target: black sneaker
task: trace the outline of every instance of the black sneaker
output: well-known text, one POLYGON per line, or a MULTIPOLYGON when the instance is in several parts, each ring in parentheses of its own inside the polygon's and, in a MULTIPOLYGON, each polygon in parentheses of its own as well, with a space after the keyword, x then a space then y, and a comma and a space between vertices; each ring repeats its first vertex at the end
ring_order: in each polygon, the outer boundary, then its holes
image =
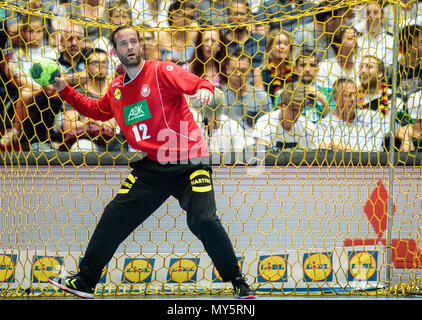
POLYGON ((234 286, 235 296, 236 298, 245 299, 255 299, 257 296, 256 292, 247 284, 245 278, 240 276, 232 280, 233 288, 234 286))
POLYGON ((73 275, 65 278, 62 278, 58 276, 54 277, 50 277, 48 280, 51 284, 65 291, 73 294, 79 297, 89 299, 93 299, 94 295, 95 289, 86 285, 78 275, 73 275))

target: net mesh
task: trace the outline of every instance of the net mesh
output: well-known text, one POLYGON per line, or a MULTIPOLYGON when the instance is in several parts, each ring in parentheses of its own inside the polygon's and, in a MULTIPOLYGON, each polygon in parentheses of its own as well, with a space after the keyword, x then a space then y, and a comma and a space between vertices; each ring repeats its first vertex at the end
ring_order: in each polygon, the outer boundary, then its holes
MULTIPOLYGON (((172 61, 200 77, 209 79, 217 89, 212 102, 206 106, 187 96, 192 112, 209 144, 214 172, 214 184, 218 213, 233 242, 242 272, 260 294, 420 294, 421 250, 420 138, 422 11, 417 1, 329 1, 325 2, 231 1, 117 1, 30 2, 0 1, 1 27, 1 139, 0 296, 62 295, 47 283, 48 277, 66 271, 75 271, 104 207, 114 196, 130 172, 129 162, 139 160, 139 154, 129 146, 115 121, 101 122, 84 117, 65 102, 49 86, 41 87, 30 77, 30 69, 39 58, 48 57, 58 61, 68 83, 82 93, 95 98, 101 97, 114 77, 124 71, 107 38, 116 25, 131 24, 139 31, 144 58, 172 61)), ((189 231, 184 213, 175 199, 169 199, 156 213, 125 240, 105 269, 97 289, 96 294, 165 294, 228 293, 232 288, 222 281, 197 239, 189 231)))

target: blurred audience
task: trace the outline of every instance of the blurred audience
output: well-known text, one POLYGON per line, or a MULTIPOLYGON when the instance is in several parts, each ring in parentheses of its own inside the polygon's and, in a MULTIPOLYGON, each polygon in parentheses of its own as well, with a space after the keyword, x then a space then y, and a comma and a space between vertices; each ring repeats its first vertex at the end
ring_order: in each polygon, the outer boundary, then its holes
MULTIPOLYGON (((310 103, 305 104, 303 113, 308 119, 310 121, 314 123, 318 122, 321 118, 325 117, 330 111, 334 109, 334 104, 330 107, 328 100, 328 96, 316 82, 316 76, 319 66, 318 58, 314 50, 305 49, 296 57, 292 70, 292 76, 293 82, 305 85, 307 88, 307 97, 310 103)), ((276 106, 279 102, 276 99, 276 106)))
POLYGON ((24 41, 17 51, 15 51, 11 60, 8 64, 11 79, 20 92, 20 99, 16 102, 13 128, 7 130, 0 140, 0 144, 7 146, 19 138, 21 143, 27 147, 29 144, 32 151, 52 151, 56 148, 52 145, 52 140, 59 140, 59 128, 57 125, 56 116, 62 112, 62 103, 54 89, 50 86, 43 87, 33 81, 30 75, 30 71, 33 62, 40 58, 49 58, 53 60, 57 60, 57 52, 54 48, 45 43, 45 23, 43 17, 36 15, 28 15, 22 18, 22 22, 19 28, 24 41))
POLYGON ((309 104, 308 95, 308 89, 303 84, 293 83, 287 83, 280 93, 279 104, 279 108, 269 113, 262 116, 257 122, 256 129, 254 135, 258 145, 262 144, 269 148, 271 152, 277 153, 284 150, 298 150, 317 149, 311 144, 313 135, 314 137, 315 128, 302 113, 306 105, 309 104))
POLYGON ((397 25, 399 30, 405 26, 414 25, 422 25, 422 1, 410 0, 404 0, 400 1, 400 5, 396 7, 398 7, 398 18, 395 12, 395 6, 397 3, 384 0, 384 14, 387 20, 388 29, 392 31, 394 30, 394 26, 397 25))
MULTIPOLYGON (((65 102, 65 109, 62 127, 64 138, 63 144, 59 147, 61 151, 74 151, 87 152, 94 151, 100 153, 107 151, 114 151, 118 148, 110 148, 109 142, 116 136, 116 129, 117 125, 114 119, 104 122, 93 120, 82 115, 78 112, 70 105, 65 102)), ((92 51, 87 60, 87 69, 86 71, 88 75, 86 84, 75 87, 77 91, 92 98, 99 99, 106 93, 109 84, 108 77, 108 62, 107 52, 100 49, 92 51)))
POLYGON ((194 44, 198 31, 188 28, 196 26, 198 25, 195 21, 195 10, 196 6, 195 3, 189 0, 184 1, 180 0, 176 0, 169 6, 169 19, 168 19, 170 27, 168 31, 161 32, 159 35, 159 41, 162 48, 161 60, 169 60, 180 65, 184 64, 191 59, 195 51, 194 44))
POLYGON ((307 28, 314 20, 314 16, 310 14, 317 5, 312 1, 292 0, 283 1, 279 0, 264 0, 255 14, 255 20, 267 20, 271 21, 269 25, 270 31, 275 30, 283 30, 293 34, 299 28, 307 28))
POLYGON ((215 29, 205 29, 198 32, 194 45, 195 49, 195 53, 189 62, 184 65, 184 69, 188 70, 199 77, 208 79, 212 82, 214 86, 220 89, 227 84, 226 66, 227 62, 227 52, 226 48, 227 42, 221 30, 215 29))
POLYGON ((85 43, 87 47, 92 48, 97 40, 100 38, 103 32, 108 33, 107 28, 100 27, 90 24, 92 22, 96 22, 100 24, 100 25, 106 23, 108 20, 108 15, 107 8, 105 0, 74 0, 62 3, 63 12, 63 16, 70 19, 78 21, 84 26, 85 30, 86 39, 85 43), (87 24, 82 24, 84 22, 87 24))
POLYGON ((359 69, 362 57, 357 42, 358 35, 354 27, 348 26, 346 27, 340 27, 334 35, 333 48, 335 48, 336 56, 332 58, 323 60, 319 66, 316 78, 317 85, 327 96, 328 101, 331 106, 335 105, 332 95, 333 90, 335 90, 335 84, 339 78, 348 78, 354 81, 357 87, 359 84, 359 69))
POLYGON ((399 66, 396 78, 398 89, 398 93, 405 102, 409 95, 419 90, 422 86, 422 75, 421 71, 422 55, 422 26, 416 25, 410 25, 405 27, 400 31, 399 38, 399 43, 401 51, 399 58, 399 66))
POLYGON ((330 149, 349 152, 379 152, 384 151, 384 142, 389 132, 389 118, 380 116, 379 112, 368 109, 362 109, 357 107, 356 95, 357 91, 356 87, 352 79, 346 78, 340 78, 335 82, 333 97, 336 104, 336 108, 331 115, 326 117, 321 120, 317 127, 317 132, 314 138, 314 142, 319 148, 330 149))
POLYGON ((406 106, 406 110, 409 116, 407 122, 405 126, 399 127, 400 131, 396 133, 401 142, 399 151, 405 152, 422 151, 422 127, 421 129, 422 121, 422 97, 421 90, 409 95, 406 106))
POLYGON ((233 151, 242 151, 246 145, 244 130, 239 126, 238 121, 229 118, 225 112, 225 102, 221 91, 217 91, 214 95, 212 102, 208 105, 200 105, 199 101, 190 101, 191 110, 208 144, 209 149, 211 153, 217 153, 222 154, 229 153, 233 151))
POLYGON ((387 32, 386 21, 383 8, 386 0, 380 0, 376 3, 368 3, 363 6, 363 8, 366 12, 366 18, 365 23, 358 39, 358 44, 364 55, 369 55, 374 56, 382 60, 386 68, 388 78, 391 78, 392 74, 393 61, 394 57, 394 39, 391 33, 387 32))
POLYGON ((86 57, 88 50, 85 46, 85 29, 81 24, 68 20, 63 20, 59 25, 59 55, 58 60, 61 70, 64 73, 66 82, 71 86, 84 85, 87 80, 86 72, 82 72, 86 69, 86 57))
POLYGON ((229 59, 227 66, 228 84, 223 90, 223 97, 228 109, 228 114, 229 118, 238 121, 238 125, 242 128, 245 133, 247 144, 254 144, 251 134, 255 127, 256 121, 263 115, 272 111, 273 106, 267 93, 250 85, 247 81, 251 72, 251 58, 240 50, 231 53, 229 59))
POLYGON ((129 0, 130 7, 132 8, 133 23, 132 24, 136 26, 144 24, 150 25, 151 27, 164 28, 169 26, 168 15, 172 1, 168 0, 129 0))
POLYGON ((272 102, 275 102, 275 97, 279 91, 283 88, 285 84, 292 81, 291 67, 293 59, 293 52, 290 34, 286 32, 277 30, 273 30, 268 34, 266 42, 266 58, 263 62, 262 66, 257 70, 261 69, 261 75, 255 83, 258 88, 266 92, 270 97, 272 102))
POLYGON ((259 67, 264 61, 264 55, 266 47, 266 39, 264 35, 252 32, 250 24, 251 18, 251 10, 247 1, 243 2, 231 1, 228 8, 228 22, 230 26, 224 30, 228 43, 228 51, 242 50, 252 58, 252 67, 255 68, 259 67))
POLYGON ((335 58, 337 54, 333 47, 334 35, 338 30, 340 26, 349 25, 349 20, 353 20, 353 11, 350 6, 340 7, 336 7, 331 10, 326 10, 326 8, 332 8, 334 3, 330 1, 323 1, 317 4, 314 22, 307 28, 297 30, 293 35, 293 41, 296 46, 302 48, 309 48, 316 51, 319 61, 327 60, 335 58), (351 17, 348 16, 352 13, 351 17))
MULTIPOLYGON (((63 114, 63 103, 51 86, 40 87, 28 75, 33 62, 40 57, 49 57, 58 61, 68 83, 89 96, 100 97, 109 79, 124 72, 107 38, 114 25, 130 24, 138 26, 145 59, 170 60, 214 84, 216 91, 212 104, 205 106, 187 97, 194 113, 209 142, 210 150, 224 152, 231 148, 237 150, 263 140, 270 148, 283 149, 291 142, 303 149, 309 148, 308 133, 313 133, 312 149, 318 146, 348 151, 379 151, 387 149, 390 110, 394 98, 398 127, 393 136, 400 151, 409 152, 419 150, 420 126, 419 103, 422 80, 421 72, 422 42, 422 14, 419 2, 406 0, 400 8, 399 27, 399 54, 394 53, 392 4, 384 0, 360 5, 349 5, 337 0, 317 3, 313 1, 277 0, 231 2, 200 0, 81 0, 57 2, 28 1, 27 8, 34 15, 12 12, 1 17, 4 30, 0 37, 2 56, 1 72, 4 84, 8 78, 21 95, 16 102, 8 102, 3 108, 0 149, 22 140, 34 150, 53 151, 61 142, 60 128, 75 135, 88 135, 90 144, 85 150, 111 150, 104 139, 97 145, 92 144, 103 128, 110 128, 109 135, 115 137, 117 128, 114 123, 98 124, 97 136, 82 131, 93 121, 82 117, 67 105, 63 114), (397 98, 393 96, 392 78, 397 82, 397 98), (398 73, 393 77, 394 61, 398 61, 398 73), (200 26, 219 26, 201 30, 200 26), (57 14, 67 19, 53 19, 57 14), (44 20, 43 13, 50 16, 44 20), (289 104, 286 97, 293 99, 289 104)), ((71 145, 67 140, 60 146, 70 150, 77 139, 71 145)), ((3 85, 2 96, 8 90, 3 85)))
POLYGON ((345 78, 349 78, 359 82, 359 69, 362 57, 360 49, 358 45, 358 34, 354 27, 340 27, 334 37, 333 44, 337 55, 333 58, 323 60, 319 66, 317 76, 317 80, 322 88, 332 89, 335 83, 340 77, 345 78))
POLYGON ((198 24, 203 27, 224 25, 229 23, 228 18, 229 13, 228 12, 228 6, 230 2, 225 0, 218 0, 214 1, 208 0, 198 0, 197 11, 196 13, 197 17, 198 24))
POLYGON ((199 77, 207 79, 214 84, 215 88, 214 97, 209 105, 202 105, 198 100, 190 99, 190 104, 196 120, 200 126, 207 141, 211 152, 223 153, 233 151, 239 151, 244 148, 245 141, 243 132, 236 121, 228 118, 228 112, 223 99, 223 93, 221 89, 227 85, 227 74, 226 65, 228 60, 226 50, 226 41, 222 32, 216 29, 208 29, 199 31, 195 44, 195 54, 189 62, 183 66, 183 67, 199 77))

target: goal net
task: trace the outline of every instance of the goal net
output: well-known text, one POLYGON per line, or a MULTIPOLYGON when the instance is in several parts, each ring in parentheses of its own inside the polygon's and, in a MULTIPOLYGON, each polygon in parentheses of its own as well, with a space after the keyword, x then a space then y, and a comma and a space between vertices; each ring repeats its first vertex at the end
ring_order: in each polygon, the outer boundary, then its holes
MULTIPOLYGON (((30 68, 37 59, 48 56, 58 62, 68 84, 89 97, 100 98, 116 76, 125 72, 108 40, 109 33, 118 25, 129 24, 138 29, 144 58, 169 61, 215 84, 215 95, 210 105, 202 105, 191 97, 186 97, 193 115, 209 145, 218 215, 232 240, 242 273, 258 294, 403 294, 419 292, 422 263, 421 245, 421 112, 422 10, 416 1, 265 1, 159 1, 123 0, 69 1, 4 1, 0 3, 1 80, 0 85, 1 170, 0 175, 0 296, 63 295, 48 283, 47 277, 76 270, 105 206, 117 193, 131 171, 129 165, 143 156, 128 145, 116 121, 99 122, 81 115, 48 87, 40 87, 31 77, 30 68)), ((171 197, 123 242, 105 268, 95 294, 227 294, 232 286, 223 282, 200 242, 187 228, 185 213, 171 197)))

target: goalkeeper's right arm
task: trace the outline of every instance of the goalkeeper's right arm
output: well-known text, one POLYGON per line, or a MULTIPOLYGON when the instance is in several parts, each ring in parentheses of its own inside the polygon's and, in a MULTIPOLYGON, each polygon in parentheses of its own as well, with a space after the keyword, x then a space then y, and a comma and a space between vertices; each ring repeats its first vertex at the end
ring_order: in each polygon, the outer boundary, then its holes
POLYGON ((108 91, 104 96, 99 99, 90 98, 78 92, 72 87, 67 84, 64 78, 63 71, 60 76, 55 78, 55 82, 53 86, 59 93, 61 97, 74 107, 74 109, 85 116, 95 120, 106 121, 112 119, 114 116, 111 109, 111 104, 108 97, 108 91))

